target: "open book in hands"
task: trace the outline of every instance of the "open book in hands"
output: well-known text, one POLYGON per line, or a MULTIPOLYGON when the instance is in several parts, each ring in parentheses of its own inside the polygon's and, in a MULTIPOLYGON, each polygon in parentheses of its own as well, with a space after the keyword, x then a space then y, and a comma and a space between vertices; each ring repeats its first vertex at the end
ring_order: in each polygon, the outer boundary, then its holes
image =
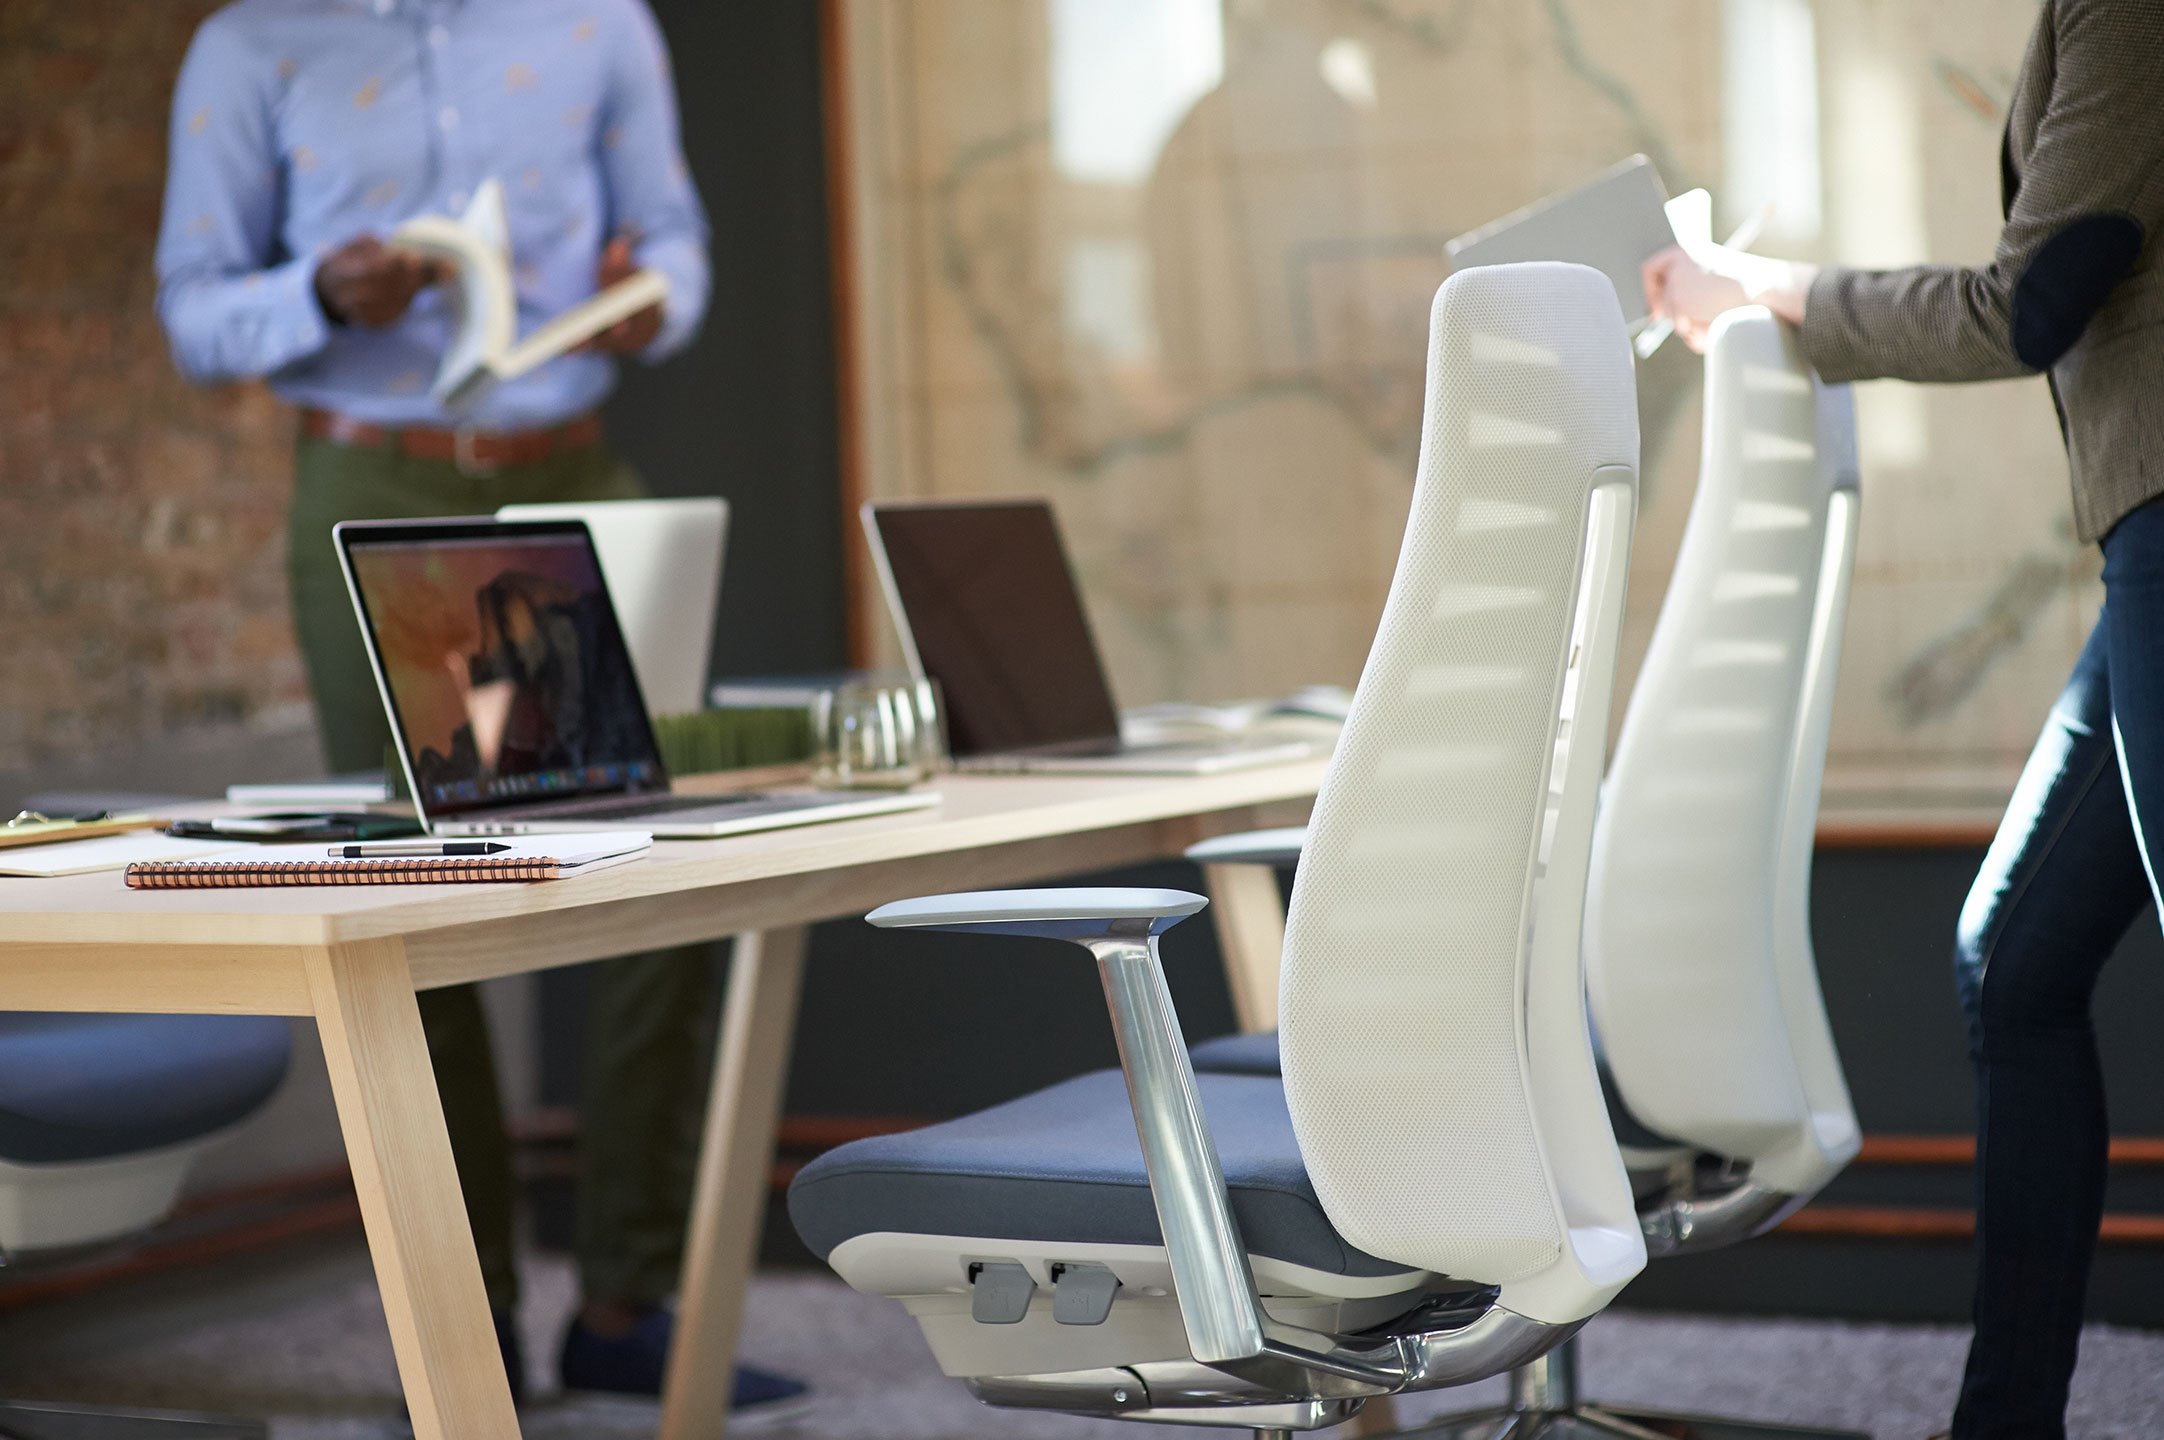
POLYGON ((392 242, 445 263, 457 326, 431 389, 432 398, 451 411, 468 410, 496 382, 517 377, 593 338, 616 324, 666 299, 668 286, 661 271, 642 268, 545 323, 522 340, 517 337, 517 308, 503 189, 494 178, 482 182, 462 217, 422 216, 407 221, 394 232, 392 242))

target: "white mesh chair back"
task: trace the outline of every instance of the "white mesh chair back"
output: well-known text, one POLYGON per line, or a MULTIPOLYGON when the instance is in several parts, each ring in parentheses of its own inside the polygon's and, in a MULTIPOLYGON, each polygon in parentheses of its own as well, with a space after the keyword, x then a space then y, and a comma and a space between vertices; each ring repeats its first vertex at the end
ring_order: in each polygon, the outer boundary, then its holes
POLYGON ((1613 287, 1597 270, 1565 264, 1473 268, 1449 278, 1433 302, 1423 439, 1408 525, 1385 611, 1313 818, 1290 909, 1281 983, 1281 1047, 1287 1095, 1299 1142, 1325 1209, 1344 1236, 1374 1255, 1502 1288, 1502 1305, 1553 1324, 1592 1314, 1643 1265, 1644 1248, 1592 1065, 1578 935, 1635 498, 1639 435, 1630 349, 1613 287), (1559 743, 1567 666, 1585 743, 1559 743))
POLYGON ((1714 330, 1706 360, 1703 468, 1674 572, 1618 741, 1598 820, 1587 920, 1587 965, 1593 1016, 1618 1093, 1634 1116, 1656 1132, 1718 1155, 1751 1161, 1754 1178, 1791 1196, 1812 1194, 1856 1152, 1859 1134, 1820 995, 1807 922, 1810 863, 1857 520, 1857 455, 1848 389, 1817 383, 1787 328, 1759 308, 1732 312, 1714 330))

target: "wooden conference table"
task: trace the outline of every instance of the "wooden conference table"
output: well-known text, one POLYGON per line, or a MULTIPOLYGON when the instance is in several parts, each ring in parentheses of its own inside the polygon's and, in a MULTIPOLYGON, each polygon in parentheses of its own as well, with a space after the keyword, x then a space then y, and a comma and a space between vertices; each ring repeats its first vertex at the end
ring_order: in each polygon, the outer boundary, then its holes
MULTIPOLYGON (((912 895, 1033 883, 1168 856, 1209 835, 1302 820, 1324 773, 1322 759, 1203 778, 943 777, 937 809, 710 841, 660 843, 646 859, 572 880, 521 885, 336 887, 131 892, 117 871, 51 880, 0 880, 0 1010, 253 1013, 315 1017, 326 1059, 398 1365, 418 1440, 507 1440, 519 1431, 497 1350, 415 999, 416 991, 689 942, 736 937, 681 1291, 679 1330, 663 1405, 662 1440, 716 1440, 725 1432, 744 1293, 755 1258, 800 989, 807 925, 912 895)), ((1275 893, 1255 885, 1219 891, 1220 932, 1274 966, 1275 893)))

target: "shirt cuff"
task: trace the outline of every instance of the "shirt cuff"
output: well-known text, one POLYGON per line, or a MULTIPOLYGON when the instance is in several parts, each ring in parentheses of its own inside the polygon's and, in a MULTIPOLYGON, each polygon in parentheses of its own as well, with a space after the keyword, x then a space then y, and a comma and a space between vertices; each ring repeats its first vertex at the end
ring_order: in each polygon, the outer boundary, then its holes
POLYGON ((274 351, 281 357, 276 368, 313 356, 328 344, 334 327, 324 310, 314 282, 321 257, 312 253, 300 256, 262 272, 262 283, 269 288, 270 305, 266 308, 275 328, 274 351))
POLYGON ((655 244, 637 256, 639 263, 659 270, 668 281, 668 293, 662 304, 661 324, 654 340, 636 354, 638 359, 649 365, 661 363, 687 346, 696 335, 705 317, 707 279, 704 257, 695 251, 687 255, 679 244, 655 244))

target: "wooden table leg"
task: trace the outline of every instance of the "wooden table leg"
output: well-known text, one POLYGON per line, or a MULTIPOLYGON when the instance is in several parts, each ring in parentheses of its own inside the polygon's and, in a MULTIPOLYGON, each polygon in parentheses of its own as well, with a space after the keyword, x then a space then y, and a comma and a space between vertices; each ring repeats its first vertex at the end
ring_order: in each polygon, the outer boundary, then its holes
POLYGON ((667 1373, 659 1440, 720 1440, 726 1431, 733 1386, 732 1375, 746 1291, 755 1265, 800 994, 807 933, 801 926, 736 937, 701 1153, 681 1288, 677 1329, 667 1373))
POLYGON ((1205 882, 1237 1023, 1242 1034, 1274 1030, 1278 1021, 1278 982, 1285 929, 1284 902, 1274 867, 1254 864, 1212 864, 1204 867, 1205 882))
POLYGON ((307 978, 366 1231, 416 1440, 517 1440, 519 1426, 494 1332, 403 943, 386 939, 313 952, 306 959, 307 978))

